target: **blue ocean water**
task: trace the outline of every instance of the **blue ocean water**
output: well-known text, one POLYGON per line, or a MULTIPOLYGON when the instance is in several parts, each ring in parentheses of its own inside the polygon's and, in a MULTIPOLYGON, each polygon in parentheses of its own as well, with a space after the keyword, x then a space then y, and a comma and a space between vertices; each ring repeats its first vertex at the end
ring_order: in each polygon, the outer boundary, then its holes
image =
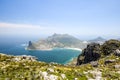
POLYGON ((52 50, 44 51, 36 50, 32 51, 26 50, 25 49, 26 46, 23 44, 2 44, 4 45, 0 45, 0 53, 3 53, 11 55, 31 55, 37 57, 39 61, 47 62, 48 63, 53 62, 61 64, 66 64, 67 63, 72 59, 78 56, 81 52, 77 50, 65 49, 61 49, 57 48, 52 50))

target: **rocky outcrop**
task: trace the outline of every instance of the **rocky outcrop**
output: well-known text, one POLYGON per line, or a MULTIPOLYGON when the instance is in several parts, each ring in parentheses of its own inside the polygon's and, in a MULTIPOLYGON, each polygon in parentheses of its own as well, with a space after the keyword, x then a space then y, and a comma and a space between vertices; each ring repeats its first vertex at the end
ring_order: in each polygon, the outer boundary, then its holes
POLYGON ((80 65, 85 63, 89 63, 89 62, 98 60, 100 57, 100 45, 97 43, 90 43, 92 44, 88 44, 87 46, 88 47, 83 50, 81 56, 80 54, 77 60, 77 65, 80 65))
POLYGON ((32 49, 36 49, 34 45, 31 41, 29 41, 27 49, 30 49, 28 50, 32 49))
POLYGON ((114 54, 113 53, 119 54, 119 51, 118 51, 120 48, 120 41, 112 39, 107 41, 101 46, 101 50, 103 54, 104 55, 114 54), (118 50, 117 51, 117 49, 118 49, 118 50), (115 50, 116 50, 116 51, 115 52, 115 50))
MULTIPOLYGON (((112 39, 107 41, 102 45, 97 44, 99 43, 94 43, 88 44, 86 48, 81 52, 83 53, 79 55, 77 61, 77 65, 80 65, 85 63, 89 63, 89 62, 98 60, 100 57, 101 56, 105 57, 111 54, 111 55, 120 56, 120 41, 112 39)), ((106 60, 104 64, 112 63, 115 61, 111 60, 106 60)))

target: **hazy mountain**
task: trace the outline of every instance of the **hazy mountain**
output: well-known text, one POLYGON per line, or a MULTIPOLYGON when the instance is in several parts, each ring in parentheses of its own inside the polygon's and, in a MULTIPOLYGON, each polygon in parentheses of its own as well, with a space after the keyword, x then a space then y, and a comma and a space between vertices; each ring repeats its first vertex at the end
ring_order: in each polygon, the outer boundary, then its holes
POLYGON ((101 37, 97 37, 97 38, 87 41, 91 43, 92 42, 103 44, 103 43, 107 40, 101 37))
POLYGON ((120 38, 116 39, 120 41, 120 38))
POLYGON ((45 50, 55 48, 78 48, 82 49, 86 47, 87 43, 82 43, 84 42, 70 35, 66 34, 55 34, 57 33, 53 34, 54 35, 50 36, 47 38, 43 40, 40 40, 36 42, 31 42, 30 40, 29 45, 27 48, 30 49, 45 50))

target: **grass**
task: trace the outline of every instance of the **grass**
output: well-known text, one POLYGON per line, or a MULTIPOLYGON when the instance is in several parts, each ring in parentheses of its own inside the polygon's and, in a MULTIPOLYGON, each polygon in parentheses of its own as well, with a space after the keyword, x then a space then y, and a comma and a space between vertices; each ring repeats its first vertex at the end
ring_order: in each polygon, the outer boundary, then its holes
POLYGON ((12 61, 12 58, 15 58, 15 56, 11 56, 3 55, 0 54, 0 80, 6 80, 4 79, 12 80, 10 79, 15 80, 44 80, 42 74, 41 76, 40 71, 43 72, 47 72, 49 76, 50 75, 54 75, 58 76, 58 80, 65 80, 69 79, 67 80, 72 80, 76 78, 79 80, 87 80, 88 77, 94 79, 94 74, 90 73, 89 73, 89 71, 93 71, 97 69, 98 70, 102 72, 102 78, 108 80, 112 79, 112 80, 116 79, 120 79, 119 73, 116 72, 119 71, 120 71, 120 69, 115 69, 114 66, 115 64, 119 64, 120 66, 120 58, 113 55, 108 56, 100 59, 101 60, 98 60, 99 65, 96 69, 96 67, 92 67, 92 65, 88 63, 89 64, 84 64, 80 66, 67 66, 56 64, 48 64, 43 62, 35 61, 28 61, 30 60, 21 61, 15 62, 17 61, 12 61), (114 63, 112 63, 105 65, 104 62, 106 60, 109 59, 114 59, 117 61, 114 63), (61 76, 61 74, 65 74, 66 78, 64 79, 61 76), (50 68, 54 70, 54 72, 51 72, 47 69, 50 68), (88 72, 88 73, 85 74, 84 72, 88 72))

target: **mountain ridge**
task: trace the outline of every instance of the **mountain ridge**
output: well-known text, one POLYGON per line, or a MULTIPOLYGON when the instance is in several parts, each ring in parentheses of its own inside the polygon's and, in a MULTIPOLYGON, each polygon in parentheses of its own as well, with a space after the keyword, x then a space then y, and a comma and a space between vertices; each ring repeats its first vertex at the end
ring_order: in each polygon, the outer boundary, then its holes
POLYGON ((99 36, 99 37, 96 38, 91 40, 88 40, 88 42, 93 43, 93 42, 102 44, 107 40, 103 38, 99 36))

